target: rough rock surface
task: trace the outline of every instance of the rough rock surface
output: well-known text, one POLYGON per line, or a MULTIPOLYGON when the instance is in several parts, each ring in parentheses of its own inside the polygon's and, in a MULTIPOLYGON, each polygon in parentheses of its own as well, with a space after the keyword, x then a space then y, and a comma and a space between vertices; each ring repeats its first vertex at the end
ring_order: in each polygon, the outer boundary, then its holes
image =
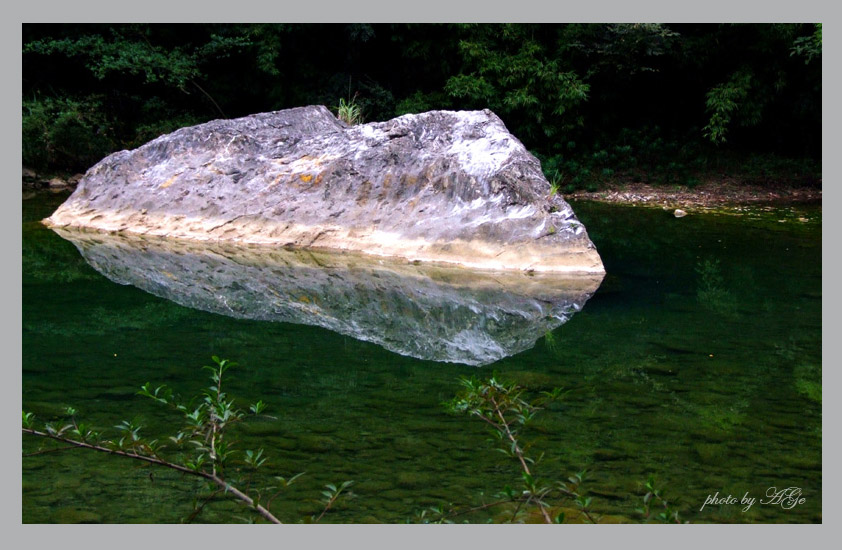
POLYGON ((71 226, 190 239, 352 250, 378 255, 487 268, 602 273, 603 267, 599 255, 569 205, 559 195, 553 195, 537 161, 491 111, 435 111, 398 117, 393 120, 348 127, 322 106, 308 106, 188 127, 158 138, 134 150, 114 153, 89 170, 69 199, 45 223, 52 226, 71 226))
POLYGON ((187 307, 238 318, 316 325, 361 340, 370 341, 397 353, 427 360, 484 365, 533 347, 537 339, 568 320, 590 298, 601 282, 602 274, 523 273, 515 271, 499 272, 441 265, 420 265, 377 258, 358 253, 276 249, 255 245, 196 242, 158 237, 56 228, 58 234, 74 243, 87 262, 106 277, 120 284, 128 284, 187 307))

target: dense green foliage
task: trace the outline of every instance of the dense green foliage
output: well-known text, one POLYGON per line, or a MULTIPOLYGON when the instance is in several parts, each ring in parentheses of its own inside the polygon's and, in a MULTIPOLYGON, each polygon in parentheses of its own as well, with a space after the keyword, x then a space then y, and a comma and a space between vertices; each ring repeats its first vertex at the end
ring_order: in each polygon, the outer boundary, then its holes
POLYGON ((821 145, 821 24, 377 24, 334 24, 50 25, 23 26, 23 163, 34 167, 80 171, 111 151, 134 147, 175 128, 208 120, 309 104, 336 106, 340 98, 354 99, 361 118, 370 122, 430 109, 492 109, 538 158, 560 187, 587 187, 603 179, 619 176, 634 180, 694 184, 693 173, 725 158, 755 156, 819 160, 821 145))

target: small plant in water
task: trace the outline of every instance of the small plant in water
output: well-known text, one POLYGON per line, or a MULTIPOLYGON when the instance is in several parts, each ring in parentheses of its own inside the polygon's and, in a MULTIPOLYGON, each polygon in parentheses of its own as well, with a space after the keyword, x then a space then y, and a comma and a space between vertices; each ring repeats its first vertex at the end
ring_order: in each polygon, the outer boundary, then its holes
MULTIPOLYGON (((187 403, 174 396, 172 389, 162 385, 154 388, 148 383, 142 386, 138 394, 173 408, 183 416, 184 426, 165 443, 157 439, 147 439, 141 435, 142 426, 135 421, 123 420, 116 426, 117 436, 109 438, 76 419, 77 411, 70 406, 66 411, 66 421, 58 424, 49 422, 38 428, 34 414, 23 411, 22 428, 23 433, 61 442, 68 446, 56 449, 82 448, 140 461, 149 464, 168 468, 207 480, 211 494, 197 505, 187 520, 192 521, 204 508, 206 504, 221 494, 238 499, 261 517, 273 523, 282 523, 268 508, 275 499, 302 474, 298 474, 288 479, 276 475, 274 479, 281 487, 262 503, 261 491, 242 490, 237 487, 251 487, 251 476, 267 462, 263 449, 237 450, 235 441, 229 434, 231 427, 250 416, 263 414, 266 406, 262 399, 251 405, 247 411, 235 407, 234 401, 223 390, 224 374, 237 363, 213 356, 214 365, 202 367, 210 372, 211 385, 187 403)), ((324 510, 313 520, 320 521, 341 496, 349 496, 347 489, 353 482, 347 481, 338 486, 326 485, 324 510)), ((278 487, 268 487, 263 489, 270 492, 278 487)))
POLYGON ((671 507, 670 503, 664 498, 662 489, 656 486, 654 477, 650 476, 647 481, 643 484, 646 492, 643 498, 643 506, 636 511, 643 517, 644 521, 648 521, 654 519, 662 523, 687 523, 682 522, 679 516, 679 511, 671 507))
POLYGON ((531 445, 522 441, 521 432, 549 402, 557 400, 563 395, 560 387, 529 400, 525 399, 525 389, 515 384, 501 382, 495 376, 486 381, 473 377, 461 379, 462 391, 452 400, 445 404, 449 411, 478 418, 488 425, 500 451, 515 463, 519 471, 519 483, 517 487, 506 486, 494 496, 495 500, 477 506, 461 509, 451 506, 447 508, 440 506, 427 509, 421 513, 419 519, 424 522, 449 523, 460 516, 496 507, 506 508, 502 519, 507 522, 519 523, 536 520, 548 523, 562 523, 565 519, 565 511, 560 507, 563 503, 576 507, 590 523, 597 521, 591 510, 591 499, 579 491, 586 472, 581 472, 562 481, 545 481, 537 477, 534 470, 544 455, 534 458, 527 452, 531 445))
POLYGON ((325 505, 321 513, 317 517, 313 516, 313 520, 317 522, 322 519, 325 515, 340 498, 344 494, 345 497, 351 497, 354 495, 349 491, 345 491, 355 482, 351 481, 345 481, 338 486, 331 484, 327 484, 324 491, 322 491, 323 498, 321 502, 325 505))

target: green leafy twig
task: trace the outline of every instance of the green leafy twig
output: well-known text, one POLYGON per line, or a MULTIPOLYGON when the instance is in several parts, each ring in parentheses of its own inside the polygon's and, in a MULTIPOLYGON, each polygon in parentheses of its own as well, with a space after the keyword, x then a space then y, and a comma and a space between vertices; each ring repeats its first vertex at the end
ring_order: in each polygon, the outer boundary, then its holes
MULTIPOLYGON (((45 423, 42 430, 36 428, 34 414, 25 412, 21 415, 23 433, 67 443, 69 448, 83 448, 142 461, 202 478, 214 484, 222 491, 242 501, 270 522, 280 523, 279 519, 247 493, 234 486, 225 476, 225 468, 234 450, 234 443, 226 438, 227 429, 245 417, 247 413, 235 407, 234 402, 223 391, 224 373, 236 363, 213 356, 214 365, 203 368, 210 371, 213 385, 206 389, 189 404, 182 403, 167 386, 153 388, 149 383, 142 385, 138 394, 170 406, 182 414, 187 425, 168 439, 178 447, 188 444, 194 448, 194 455, 180 457, 178 463, 159 454, 167 447, 157 440, 148 440, 141 436, 141 425, 136 421, 124 420, 115 426, 120 437, 104 440, 101 434, 76 419, 77 410, 68 407, 69 422, 62 425, 45 423)), ((243 463, 253 473, 266 462, 263 449, 243 451, 243 463)), ((262 400, 248 407, 251 414, 259 414, 266 408, 262 400)))
MULTIPOLYGON (((519 465, 523 487, 522 493, 516 495, 510 488, 506 493, 508 500, 501 502, 518 502, 511 521, 517 519, 521 507, 535 505, 546 523, 554 523, 547 500, 555 491, 552 487, 541 484, 534 476, 531 468, 537 461, 526 454, 527 445, 522 445, 519 436, 520 430, 531 422, 547 402, 559 399, 563 392, 559 387, 549 392, 543 392, 539 397, 529 401, 523 398, 524 390, 515 384, 502 383, 494 377, 485 382, 474 377, 461 379, 463 391, 445 406, 453 412, 467 414, 477 417, 490 426, 493 434, 499 443, 499 451, 516 460, 519 465)), ((571 496, 570 491, 560 493, 564 496, 571 496)), ((583 507, 587 514, 587 506, 583 507)))
POLYGON ((647 481, 643 484, 647 491, 643 498, 643 507, 636 510, 647 521, 653 514, 653 507, 660 511, 654 515, 654 518, 663 523, 674 523, 679 524, 683 523, 679 516, 679 511, 671 507, 670 503, 664 497, 662 493, 662 489, 656 486, 653 476, 650 476, 647 481))
MULTIPOLYGON (((322 495, 326 498, 322 501, 325 505, 324 508, 318 517, 314 518, 314 522, 320 521, 336 502, 347 488, 353 485, 354 481, 343 481, 338 487, 333 484, 324 485, 326 490, 322 491, 322 495)), ((352 496, 352 492, 346 492, 346 497, 352 496)))

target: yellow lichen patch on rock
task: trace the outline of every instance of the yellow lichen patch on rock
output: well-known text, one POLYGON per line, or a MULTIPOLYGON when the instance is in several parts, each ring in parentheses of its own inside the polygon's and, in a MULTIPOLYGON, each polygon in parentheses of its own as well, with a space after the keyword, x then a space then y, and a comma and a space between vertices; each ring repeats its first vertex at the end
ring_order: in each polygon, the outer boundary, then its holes
POLYGON ((169 187, 175 180, 177 176, 177 175, 171 177, 160 185, 159 188, 163 189, 169 187))
POLYGON ((306 183, 308 183, 313 179, 313 175, 311 174, 300 174, 299 176, 300 180, 306 183))

